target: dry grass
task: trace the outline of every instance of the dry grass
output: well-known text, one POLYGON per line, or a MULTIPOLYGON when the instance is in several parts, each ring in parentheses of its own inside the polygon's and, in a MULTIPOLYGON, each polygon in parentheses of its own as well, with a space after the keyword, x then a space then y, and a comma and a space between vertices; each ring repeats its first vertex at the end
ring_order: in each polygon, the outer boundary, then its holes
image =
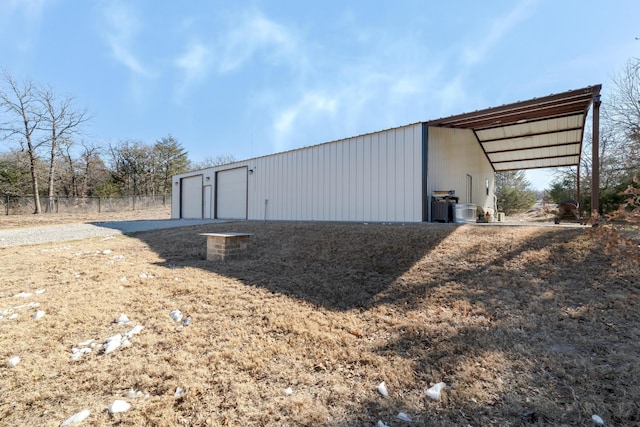
POLYGON ((401 411, 411 415, 414 425, 592 425, 591 414, 599 414, 610 425, 640 424, 640 355, 637 266, 614 267, 583 228, 523 227, 239 222, 142 233, 132 236, 0 249, 0 310, 36 301, 47 314, 37 321, 30 317, 37 308, 18 308, 16 320, 0 319, 0 425, 55 425, 86 407, 93 413, 82 425, 317 425, 340 426, 373 425, 380 419, 394 426, 406 425, 395 417, 401 411), (198 232, 232 231, 253 233, 249 256, 243 260, 217 263, 204 260, 204 240, 198 232), (70 361, 71 347, 92 337, 99 341, 128 329, 113 323, 121 312, 145 327, 128 348, 104 355, 93 353, 76 362, 70 361), (108 415, 106 408, 132 388, 150 394, 147 398, 127 399, 133 408, 124 414, 108 415), (439 403, 425 398, 425 389, 441 380, 451 385, 439 403), (179 331, 168 315, 175 308, 193 317, 193 324, 179 331), (17 354, 23 361, 13 369, 4 367, 6 360, 17 354), (375 389, 384 380, 391 394, 385 399, 375 389), (15 293, 47 289, 26 299, 14 297, 15 293), (173 397, 177 386, 187 390, 182 398, 173 397))

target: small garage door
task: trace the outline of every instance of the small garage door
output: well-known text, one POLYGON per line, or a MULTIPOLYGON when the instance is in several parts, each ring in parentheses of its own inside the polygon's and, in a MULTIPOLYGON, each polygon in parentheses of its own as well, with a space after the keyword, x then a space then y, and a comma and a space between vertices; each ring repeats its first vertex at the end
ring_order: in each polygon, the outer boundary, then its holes
POLYGON ((247 167, 216 172, 216 218, 221 219, 247 219, 247 167))
POLYGON ((181 183, 181 218, 202 218, 203 213, 202 186, 202 175, 197 175, 195 176, 182 178, 181 183))

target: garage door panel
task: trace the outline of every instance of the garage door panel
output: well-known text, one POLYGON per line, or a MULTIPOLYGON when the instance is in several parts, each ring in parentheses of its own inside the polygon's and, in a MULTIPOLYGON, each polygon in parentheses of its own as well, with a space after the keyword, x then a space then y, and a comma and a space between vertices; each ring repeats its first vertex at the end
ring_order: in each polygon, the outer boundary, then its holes
POLYGON ((247 219, 247 168, 244 167, 217 172, 216 177, 216 218, 221 219, 247 219))
POLYGON ((181 217, 190 219, 195 218, 202 218, 203 203, 202 198, 202 175, 197 175, 195 176, 182 178, 181 183, 181 217))

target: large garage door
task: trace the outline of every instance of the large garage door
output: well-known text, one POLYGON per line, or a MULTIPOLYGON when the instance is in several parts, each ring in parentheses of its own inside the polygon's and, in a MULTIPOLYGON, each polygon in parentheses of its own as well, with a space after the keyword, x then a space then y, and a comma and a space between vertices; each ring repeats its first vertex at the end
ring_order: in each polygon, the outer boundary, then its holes
POLYGON ((202 192, 203 194, 202 185, 202 175, 195 176, 182 178, 181 183, 181 218, 202 218, 203 207, 202 192))
POLYGON ((216 172, 216 218, 221 219, 247 219, 247 167, 216 172))

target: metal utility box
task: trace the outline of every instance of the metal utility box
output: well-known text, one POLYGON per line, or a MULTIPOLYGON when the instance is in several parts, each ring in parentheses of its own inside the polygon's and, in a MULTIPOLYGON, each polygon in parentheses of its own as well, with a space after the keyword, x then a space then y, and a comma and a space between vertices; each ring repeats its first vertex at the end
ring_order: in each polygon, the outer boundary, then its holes
POLYGON ((454 222, 454 207, 458 202, 459 198, 453 195, 449 191, 445 192, 437 191, 433 193, 431 207, 432 222, 454 222))

